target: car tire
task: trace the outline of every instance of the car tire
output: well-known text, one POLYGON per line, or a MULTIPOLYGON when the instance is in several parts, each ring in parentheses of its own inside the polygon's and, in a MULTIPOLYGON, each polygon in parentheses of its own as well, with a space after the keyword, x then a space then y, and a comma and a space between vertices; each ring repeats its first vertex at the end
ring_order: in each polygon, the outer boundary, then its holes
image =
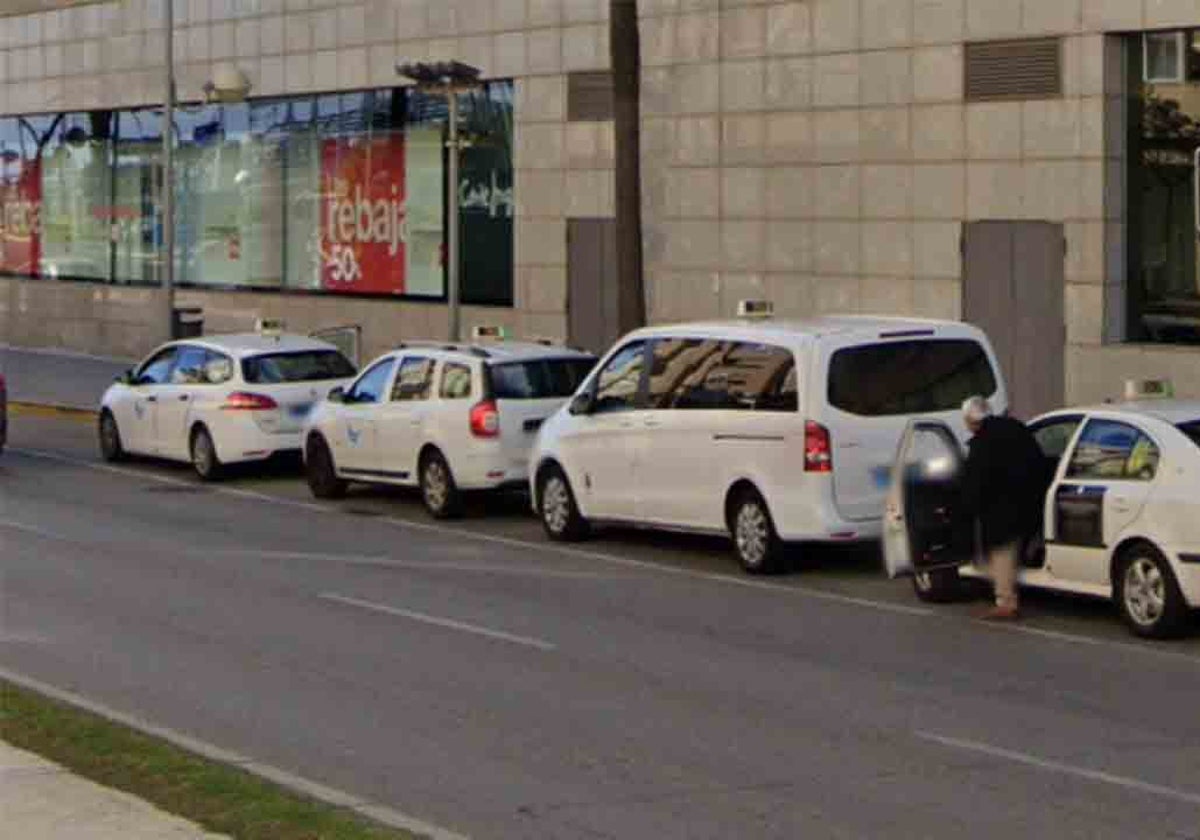
POLYGON ((552 465, 543 469, 538 482, 538 510, 544 531, 551 540, 562 542, 573 542, 585 539, 590 529, 589 524, 579 511, 569 480, 560 467, 552 465))
POLYGON ((1132 633, 1140 637, 1161 639, 1179 636, 1186 628, 1190 613, 1169 563, 1159 551, 1149 544, 1137 544, 1123 552, 1117 567, 1114 583, 1114 598, 1124 621, 1132 633))
POLYGON ((962 595, 963 588, 958 569, 953 567, 936 569, 922 572, 915 572, 912 577, 912 585, 917 598, 922 602, 931 603, 948 603, 958 600, 962 595))
POLYGON ((728 524, 736 556, 743 570, 750 574, 772 574, 779 570, 782 551, 782 545, 765 501, 756 490, 747 488, 738 493, 730 506, 728 524))
POLYGON ((105 461, 112 463, 119 462, 126 459, 127 454, 124 449, 117 423, 112 413, 107 409, 102 409, 98 421, 98 433, 100 453, 105 461))
POLYGON ((219 480, 222 476, 224 471, 224 466, 219 458, 210 433, 205 426, 196 426, 190 437, 189 446, 190 459, 194 470, 200 479, 207 482, 219 480))
POLYGON ((419 470, 419 484, 423 504, 431 516, 436 519, 446 519, 453 518, 461 514, 462 506, 462 496, 456 484, 450 468, 441 452, 434 449, 427 452, 421 459, 419 470))
POLYGON ((318 499, 337 499, 344 496, 348 486, 348 482, 338 477, 332 454, 324 438, 319 435, 314 435, 309 440, 306 447, 305 468, 306 479, 312 495, 318 499))

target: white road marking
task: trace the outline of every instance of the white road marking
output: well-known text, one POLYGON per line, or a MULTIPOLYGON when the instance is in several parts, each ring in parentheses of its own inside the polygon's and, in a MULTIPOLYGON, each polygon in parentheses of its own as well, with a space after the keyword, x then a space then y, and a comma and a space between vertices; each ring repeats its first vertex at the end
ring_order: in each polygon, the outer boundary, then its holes
POLYGON ((1133 778, 1044 759, 1030 754, 1002 748, 979 742, 955 738, 925 731, 915 731, 914 735, 918 738, 953 748, 982 754, 1049 771, 1081 778, 1154 795, 1190 804, 1200 805, 1200 794, 1156 784, 1133 778))
POLYGON ((436 840, 468 840, 465 836, 408 815, 386 806, 316 782, 271 765, 192 737, 173 729, 154 724, 145 718, 120 712, 76 693, 62 689, 0 666, 0 678, 27 689, 169 742, 176 746, 216 762, 237 767, 322 802, 352 810, 384 824, 436 840))
POLYGON ((484 627, 372 602, 328 592, 320 594, 321 599, 367 610, 404 618, 426 624, 473 634, 552 652, 557 646, 552 643, 535 638, 517 635, 484 627))
MULTIPOLYGON (((382 516, 372 520, 404 528, 526 550, 532 550, 635 568, 660 574, 666 574, 779 594, 792 594, 835 603, 839 603, 910 616, 931 616, 937 614, 931 609, 850 596, 797 585, 781 586, 756 580, 715 573, 708 573, 550 543, 541 543, 419 522, 391 516, 382 516)), ((194 481, 186 481, 37 450, 13 448, 14 452, 115 474, 172 484, 195 485, 194 481)), ((237 488, 217 486, 210 488, 213 493, 250 499, 315 512, 338 515, 340 511, 336 505, 323 505, 237 488)))
POLYGON ((76 542, 76 541, 64 535, 33 526, 9 520, 0 520, 0 528, 6 528, 34 535, 43 538, 57 541, 76 542))
POLYGON ((1103 640, 1060 631, 1055 631, 1032 627, 1027 625, 1013 624, 1002 625, 981 620, 977 620, 978 623, 991 629, 1007 632, 1019 633, 1043 637, 1074 644, 1091 645, 1105 644, 1103 640))

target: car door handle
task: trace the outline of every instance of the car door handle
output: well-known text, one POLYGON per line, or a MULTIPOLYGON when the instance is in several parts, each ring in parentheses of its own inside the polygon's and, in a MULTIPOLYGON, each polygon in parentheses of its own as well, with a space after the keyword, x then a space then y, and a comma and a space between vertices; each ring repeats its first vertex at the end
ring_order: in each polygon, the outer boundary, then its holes
POLYGON ((180 400, 178 401, 187 401, 191 398, 190 397, 189 395, 183 394, 185 395, 179 395, 178 399, 180 400))
POLYGON ((422 420, 418 419, 410 419, 410 426, 417 427, 422 425, 422 420))
POLYGON ((659 420, 651 419, 646 419, 644 422, 644 428, 657 428, 661 426, 661 422, 659 420))
POLYGON ((157 402, 157 396, 148 396, 146 399, 147 401, 152 403, 157 402))

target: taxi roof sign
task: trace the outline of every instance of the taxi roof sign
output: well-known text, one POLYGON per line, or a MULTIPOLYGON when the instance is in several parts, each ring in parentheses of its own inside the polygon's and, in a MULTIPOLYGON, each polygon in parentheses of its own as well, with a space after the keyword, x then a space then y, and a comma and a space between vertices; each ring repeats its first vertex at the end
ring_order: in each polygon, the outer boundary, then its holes
POLYGON ((473 339, 477 341, 490 340, 503 340, 506 336, 506 332, 502 326, 492 325, 478 325, 473 328, 473 339))
POLYGON ((1133 401, 1149 399, 1169 399, 1174 397, 1174 389, 1170 380, 1162 379, 1150 379, 1146 380, 1126 380, 1123 397, 1128 401, 1133 401))
POLYGON ((773 302, 768 300, 761 300, 745 299, 738 302, 737 314, 739 318, 769 318, 773 316, 774 312, 773 302))
POLYGON ((283 319, 275 318, 260 318, 256 320, 255 331, 260 335, 267 337, 273 337, 277 338, 281 336, 285 328, 285 323, 283 319))

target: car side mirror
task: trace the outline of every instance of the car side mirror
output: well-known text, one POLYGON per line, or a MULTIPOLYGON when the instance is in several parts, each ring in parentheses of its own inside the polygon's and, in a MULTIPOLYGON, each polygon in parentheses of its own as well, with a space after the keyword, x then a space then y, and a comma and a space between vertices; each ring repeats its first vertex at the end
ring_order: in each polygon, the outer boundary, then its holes
POLYGON ((592 413, 594 405, 593 393, 590 390, 579 393, 570 401, 568 409, 569 413, 573 415, 586 415, 592 413))
POLYGON ((343 386, 339 386, 334 388, 328 393, 327 397, 330 402, 339 403, 344 403, 346 400, 345 390, 343 386))
POLYGON ((129 369, 120 374, 115 379, 118 383, 131 386, 136 384, 136 378, 133 369, 129 369))

